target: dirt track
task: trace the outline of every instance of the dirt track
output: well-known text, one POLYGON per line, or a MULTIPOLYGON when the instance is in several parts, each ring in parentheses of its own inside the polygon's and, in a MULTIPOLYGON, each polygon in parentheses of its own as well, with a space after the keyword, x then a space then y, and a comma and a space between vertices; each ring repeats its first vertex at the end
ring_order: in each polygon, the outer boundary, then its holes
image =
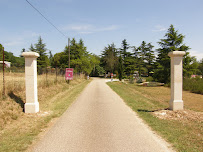
POLYGON ((34 147, 33 151, 38 152, 58 152, 56 151, 65 152, 162 152, 173 151, 167 147, 170 146, 159 137, 152 132, 138 117, 129 107, 125 105, 121 98, 115 93, 105 84, 105 80, 101 79, 94 79, 86 88, 71 107, 69 108, 59 120, 48 132, 38 144, 34 147))

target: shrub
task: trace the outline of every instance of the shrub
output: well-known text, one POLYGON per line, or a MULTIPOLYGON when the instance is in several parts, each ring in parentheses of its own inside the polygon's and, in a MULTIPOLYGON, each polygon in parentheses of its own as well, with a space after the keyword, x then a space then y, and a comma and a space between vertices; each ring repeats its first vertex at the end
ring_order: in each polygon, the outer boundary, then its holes
POLYGON ((143 81, 141 77, 137 79, 136 83, 142 83, 143 81))
POLYGON ((147 77, 146 80, 148 82, 150 82, 154 81, 153 77, 151 76, 147 77))
POLYGON ((185 78, 183 81, 183 89, 187 91, 190 91, 194 93, 203 94, 203 79, 201 78, 185 78))

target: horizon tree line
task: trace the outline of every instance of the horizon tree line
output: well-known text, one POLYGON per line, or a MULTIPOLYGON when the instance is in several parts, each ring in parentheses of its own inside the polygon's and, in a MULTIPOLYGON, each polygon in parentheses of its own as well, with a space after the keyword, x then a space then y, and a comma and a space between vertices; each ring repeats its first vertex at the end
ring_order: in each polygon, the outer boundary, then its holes
MULTIPOLYGON (((187 46, 183 43, 185 36, 181 34, 175 29, 171 24, 163 39, 156 43, 158 43, 160 47, 155 50, 153 45, 143 40, 139 46, 131 46, 125 38, 121 43, 121 47, 117 49, 114 43, 107 45, 102 52, 100 56, 90 53, 87 50, 82 39, 77 42, 74 38, 70 41, 70 59, 71 68, 75 68, 74 69, 76 73, 83 73, 87 75, 95 76, 99 76, 105 73, 109 72, 117 74, 120 80, 127 77, 132 76, 136 70, 139 74, 139 76, 152 76, 154 81, 157 81, 165 83, 170 83, 170 58, 167 54, 171 51, 186 51, 183 61, 183 73, 184 77, 189 77, 193 74, 203 75, 203 59, 198 63, 196 58, 189 55, 189 46, 187 46), (156 51, 157 55, 154 55, 156 51)), ((40 36, 37 43, 30 45, 29 51, 33 51, 39 53, 40 56, 37 60, 39 69, 44 68, 50 67, 57 68, 68 68, 68 46, 66 45, 63 51, 53 55, 51 51, 46 48, 46 45, 40 36)), ((15 67, 21 66, 25 63, 22 57, 16 57, 10 52, 5 52, 5 57, 7 61, 11 61, 15 67)), ((0 60, 2 57, 2 45, 0 45, 0 60)), ((24 47, 21 52, 25 52, 24 47)))
POLYGON ((160 47, 154 51, 154 46, 150 43, 143 41, 141 43, 138 47, 129 45, 126 39, 123 40, 121 44, 121 48, 116 48, 113 43, 104 48, 102 52, 101 59, 101 65, 104 67, 105 71, 113 72, 119 75, 119 79, 121 79, 131 75, 137 70, 140 76, 152 76, 153 80, 158 82, 169 83, 170 81, 170 58, 168 55, 169 52, 174 51, 185 51, 186 53, 183 59, 183 77, 189 77, 193 74, 203 75, 202 70, 203 58, 199 63, 195 57, 191 57, 188 50, 191 49, 183 43, 185 36, 181 34, 180 35, 176 29, 171 24, 163 39, 161 39, 158 43, 160 47), (157 57, 155 54, 156 51, 157 57))

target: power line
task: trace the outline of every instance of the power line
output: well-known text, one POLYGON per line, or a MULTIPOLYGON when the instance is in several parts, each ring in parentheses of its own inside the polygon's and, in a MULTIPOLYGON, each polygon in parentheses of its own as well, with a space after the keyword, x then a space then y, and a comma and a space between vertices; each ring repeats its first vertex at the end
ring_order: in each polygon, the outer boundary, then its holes
POLYGON ((61 31, 50 21, 43 15, 40 11, 27 0, 25 1, 40 14, 46 21, 50 24, 60 33, 66 38, 69 38, 61 31))

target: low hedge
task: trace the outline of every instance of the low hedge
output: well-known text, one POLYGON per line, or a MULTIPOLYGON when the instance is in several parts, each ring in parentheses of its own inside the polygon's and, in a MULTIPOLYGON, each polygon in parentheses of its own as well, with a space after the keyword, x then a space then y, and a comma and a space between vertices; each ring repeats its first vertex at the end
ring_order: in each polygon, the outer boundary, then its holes
POLYGON ((194 93, 203 94, 203 78, 184 78, 183 83, 183 90, 190 91, 194 93))

